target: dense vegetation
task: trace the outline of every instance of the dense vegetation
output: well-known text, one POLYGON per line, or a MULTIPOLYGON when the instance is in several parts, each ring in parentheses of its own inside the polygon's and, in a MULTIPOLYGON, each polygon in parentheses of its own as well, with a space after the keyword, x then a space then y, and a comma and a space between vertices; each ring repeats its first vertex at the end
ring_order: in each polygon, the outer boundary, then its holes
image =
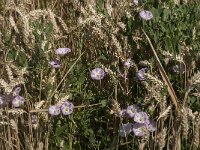
POLYGON ((156 1, 152 0, 126 0, 119 1, 111 0, 22 0, 0 0, 0 132, 0 150, 13 150, 17 149, 32 150, 85 149, 116 149, 155 150, 160 149, 192 150, 199 149, 200 103, 200 66, 200 6, 198 0, 189 1, 167 0, 156 1))

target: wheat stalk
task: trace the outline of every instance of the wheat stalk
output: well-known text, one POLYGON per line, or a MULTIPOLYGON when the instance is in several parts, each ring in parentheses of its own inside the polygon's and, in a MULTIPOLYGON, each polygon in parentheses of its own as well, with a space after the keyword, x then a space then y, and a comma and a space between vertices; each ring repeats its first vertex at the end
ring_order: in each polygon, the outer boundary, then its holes
POLYGON ((47 11, 39 9, 35 9, 37 10, 33 10, 29 12, 27 17, 32 21, 33 21, 40 19, 42 17, 46 16, 48 13, 47 11))
POLYGON ((17 27, 13 17, 11 16, 10 15, 9 20, 11 25, 14 29, 16 33, 19 33, 19 31, 17 27))
POLYGON ((168 116, 170 111, 171 111, 171 108, 173 107, 169 106, 162 112, 161 112, 157 120, 161 120, 160 119, 168 116))
POLYGON ((191 88, 192 88, 200 84, 200 72, 196 72, 198 73, 194 74, 194 77, 193 75, 190 81, 191 85, 190 84, 191 88))
POLYGON ((158 141, 159 150, 161 150, 165 147, 167 132, 166 134, 167 129, 165 127, 159 134, 158 132, 157 140, 158 138, 157 143, 158 141))
POLYGON ((14 131, 18 133, 18 127, 16 123, 12 118, 10 121, 10 127, 11 125, 12 129, 16 130, 14 131))
POLYGON ((115 114, 114 115, 119 117, 120 115, 121 110, 120 105, 117 101, 117 100, 112 99, 111 102, 111 106, 112 106, 111 110, 111 114, 115 114))
POLYGON ((59 29, 56 22, 55 15, 49 8, 47 12, 48 12, 48 15, 53 26, 54 33, 57 34, 59 31, 59 29))
POLYGON ((186 109, 183 107, 181 110, 181 124, 183 132, 182 131, 183 134, 183 138, 184 136, 187 140, 188 130, 189 130, 188 123, 188 117, 186 109))
POLYGON ((177 97, 173 88, 165 71, 156 52, 151 42, 151 41, 148 36, 144 30, 142 30, 146 37, 151 47, 153 53, 155 57, 156 62, 159 68, 160 73, 162 77, 165 82, 166 86, 167 84, 169 94, 170 94, 172 101, 174 104, 176 108, 176 111, 179 112, 179 105, 177 97))
POLYGON ((39 109, 44 105, 45 101, 43 100, 34 104, 36 110, 39 109))
POLYGON ((9 108, 8 113, 15 114, 19 114, 20 115, 24 113, 28 113, 22 109, 10 109, 9 108))
POLYGON ((195 121, 194 137, 193 138, 193 147, 198 149, 199 145, 200 135, 199 136, 200 129, 199 125, 200 127, 200 117, 199 112, 196 116, 195 121))
POLYGON ((9 81, 12 82, 13 82, 14 76, 13 78, 13 73, 9 65, 6 65, 6 69, 9 81))

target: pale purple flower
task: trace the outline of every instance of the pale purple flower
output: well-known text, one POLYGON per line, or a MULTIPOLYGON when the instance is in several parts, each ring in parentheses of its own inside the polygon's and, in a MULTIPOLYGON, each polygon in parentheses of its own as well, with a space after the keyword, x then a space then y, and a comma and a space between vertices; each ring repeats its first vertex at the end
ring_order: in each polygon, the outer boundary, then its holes
POLYGON ((4 96, 0 96, 0 107, 3 107, 5 104, 5 97, 4 96))
POLYGON ((136 115, 134 114, 140 110, 138 106, 136 105, 132 105, 128 106, 126 110, 126 114, 131 118, 132 118, 136 115))
POLYGON ((174 66, 173 66, 172 70, 176 73, 179 74, 179 73, 183 74, 185 71, 185 64, 184 63, 180 63, 178 64, 174 66))
POLYGON ((121 137, 125 137, 131 133, 132 129, 132 124, 130 123, 125 123, 127 124, 122 124, 119 130, 119 134, 121 137))
POLYGON ((134 116, 134 121, 138 123, 145 124, 143 123, 148 124, 149 124, 149 118, 147 114, 145 113, 147 112, 136 112, 134 116))
POLYGON ((59 115, 60 113, 60 107, 58 106, 52 105, 51 107, 50 105, 48 111, 50 115, 55 116, 59 115))
POLYGON ((136 5, 138 5, 139 1, 138 3, 138 0, 133 0, 132 2, 136 5))
POLYGON ((20 106, 24 105, 25 99, 22 97, 18 95, 17 96, 16 95, 12 101, 12 105, 16 108, 20 107, 20 106))
POLYGON ((13 96, 15 96, 19 95, 20 91, 21 91, 21 87, 17 86, 19 87, 15 87, 13 91, 13 96))
POLYGON ((50 65, 55 68, 60 68, 61 66, 61 65, 60 61, 57 60, 53 60, 49 62, 50 65))
POLYGON ((122 117, 126 116, 127 113, 126 112, 127 110, 126 109, 122 109, 119 114, 120 117, 122 117))
POLYGON ((133 62, 131 59, 127 59, 125 63, 124 64, 125 68, 128 68, 132 67, 134 63, 133 62))
POLYGON ((72 114, 74 106, 71 102, 67 101, 65 101, 61 106, 61 111, 63 115, 68 115, 72 114))
POLYGON ((140 82, 141 81, 145 80, 144 73, 149 69, 145 68, 141 68, 143 69, 138 70, 137 74, 137 78, 140 82))
POLYGON ((147 134, 148 132, 148 131, 145 124, 138 123, 134 123, 133 125, 133 129, 132 129, 135 135, 136 136, 141 137, 147 134))
POLYGON ((100 68, 97 68, 93 69, 90 73, 92 79, 97 80, 102 80, 104 78, 105 74, 104 70, 100 68))
POLYGON ((139 14, 141 18, 145 20, 149 20, 153 18, 153 14, 149 11, 148 10, 144 10, 139 13, 139 14))
POLYGON ((156 131, 156 122, 155 121, 150 119, 148 124, 146 124, 147 128, 150 132, 152 132, 156 131))
POLYGON ((71 52, 71 49, 69 48, 58 48, 55 53, 58 55, 64 55, 71 52))

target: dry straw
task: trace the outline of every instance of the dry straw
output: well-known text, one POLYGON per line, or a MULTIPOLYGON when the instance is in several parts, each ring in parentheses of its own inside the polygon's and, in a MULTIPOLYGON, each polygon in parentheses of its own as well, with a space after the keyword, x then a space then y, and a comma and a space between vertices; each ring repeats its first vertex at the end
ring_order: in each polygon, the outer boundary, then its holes
POLYGON ((176 108, 176 111, 179 112, 179 105, 177 97, 173 88, 165 71, 156 52, 151 42, 151 41, 148 36, 144 30, 142 30, 146 37, 151 47, 153 53, 155 57, 156 62, 159 68, 160 74, 162 75, 163 81, 164 79, 166 86, 167 84, 169 94, 171 97, 172 101, 174 104, 176 108))

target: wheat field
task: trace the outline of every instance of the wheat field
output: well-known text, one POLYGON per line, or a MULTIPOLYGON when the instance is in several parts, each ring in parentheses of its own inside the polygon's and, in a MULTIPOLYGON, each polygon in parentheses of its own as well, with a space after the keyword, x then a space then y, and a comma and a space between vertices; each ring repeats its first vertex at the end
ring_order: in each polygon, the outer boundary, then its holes
POLYGON ((0 150, 94 150, 196 150, 200 149, 200 100, 200 44, 200 4, 198 0, 90 0, 0 0, 0 137, 0 150))

